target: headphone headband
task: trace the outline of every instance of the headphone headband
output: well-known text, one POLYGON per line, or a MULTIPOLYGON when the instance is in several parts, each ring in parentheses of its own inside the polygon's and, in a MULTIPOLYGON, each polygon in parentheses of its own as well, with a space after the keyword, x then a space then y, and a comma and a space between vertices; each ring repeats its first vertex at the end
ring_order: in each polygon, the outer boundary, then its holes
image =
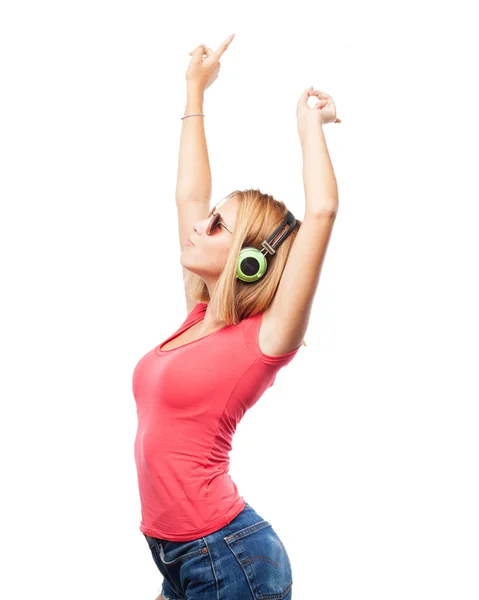
POLYGON ((271 255, 275 254, 276 250, 281 244, 290 234, 294 228, 296 224, 296 220, 292 212, 288 210, 287 214, 282 222, 266 240, 262 242, 262 247, 271 255), (275 242, 274 240, 278 233, 283 229, 285 225, 289 225, 289 228, 285 231, 282 234, 275 242))
POLYGON ((267 265, 266 254, 274 255, 277 249, 293 230, 296 224, 296 220, 293 214, 288 210, 287 214, 281 223, 267 239, 263 241, 261 250, 253 247, 248 247, 242 248, 238 257, 237 264, 236 277, 245 282, 253 282, 257 281, 263 276, 267 269, 267 265), (286 231, 282 231, 286 224, 290 226, 286 231), (276 240, 276 238, 281 231, 281 235, 276 240))

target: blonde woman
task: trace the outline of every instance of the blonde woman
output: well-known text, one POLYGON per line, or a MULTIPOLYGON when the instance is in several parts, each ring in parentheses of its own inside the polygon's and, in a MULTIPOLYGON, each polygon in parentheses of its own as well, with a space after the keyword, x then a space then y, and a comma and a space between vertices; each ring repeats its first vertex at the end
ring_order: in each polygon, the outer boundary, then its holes
POLYGON ((220 58, 233 40, 231 35, 214 51, 201 45, 193 51, 187 73, 187 103, 182 123, 176 200, 187 309, 186 319, 174 333, 140 359, 133 372, 133 391, 139 414, 135 448, 142 517, 140 527, 163 579, 160 600, 268 600, 292 599, 292 567, 285 546, 270 523, 248 505, 229 475, 229 453, 235 428, 243 416, 274 383, 277 372, 292 360, 303 343, 322 265, 338 207, 337 185, 323 134, 323 125, 338 121, 332 97, 311 88, 301 93, 297 106, 297 124, 303 152, 306 206, 303 221, 296 219, 283 202, 254 189, 233 191, 210 209, 210 173, 204 128, 203 103, 204 91, 217 78, 220 58), (308 104, 310 95, 319 99, 312 109, 308 104))

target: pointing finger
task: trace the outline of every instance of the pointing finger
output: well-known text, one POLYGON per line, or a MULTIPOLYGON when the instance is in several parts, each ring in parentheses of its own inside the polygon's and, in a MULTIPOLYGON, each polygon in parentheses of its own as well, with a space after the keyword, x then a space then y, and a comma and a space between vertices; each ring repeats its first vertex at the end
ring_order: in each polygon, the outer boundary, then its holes
POLYGON ((235 34, 231 34, 218 48, 214 54, 218 61, 229 46, 235 36, 235 34))

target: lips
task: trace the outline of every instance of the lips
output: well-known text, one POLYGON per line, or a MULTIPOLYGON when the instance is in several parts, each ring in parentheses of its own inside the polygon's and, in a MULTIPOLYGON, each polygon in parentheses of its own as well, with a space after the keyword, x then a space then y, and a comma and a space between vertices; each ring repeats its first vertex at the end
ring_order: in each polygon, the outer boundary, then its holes
POLYGON ((187 240, 190 244, 194 246, 195 245, 189 237, 188 236, 188 240, 187 240))

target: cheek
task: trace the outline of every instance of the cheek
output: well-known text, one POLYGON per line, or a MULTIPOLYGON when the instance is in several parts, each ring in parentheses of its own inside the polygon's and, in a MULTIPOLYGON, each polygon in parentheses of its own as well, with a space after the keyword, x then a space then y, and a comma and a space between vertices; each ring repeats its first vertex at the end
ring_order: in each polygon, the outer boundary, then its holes
POLYGON ((194 249, 195 255, 199 261, 209 265, 212 268, 221 270, 226 264, 229 254, 231 246, 230 244, 225 244, 224 240, 215 240, 215 243, 208 244, 201 248, 194 249))
POLYGON ((214 255, 220 257, 225 258, 227 257, 229 253, 230 245, 226 244, 224 240, 218 240, 214 245, 213 243, 209 249, 214 255))
POLYGON ((211 248, 211 253, 209 256, 210 264, 213 264, 221 270, 223 269, 227 261, 229 253, 230 248, 224 244, 218 244, 211 248))
POLYGON ((231 245, 229 244, 224 246, 223 245, 222 252, 223 262, 226 262, 228 258, 230 251, 231 245))

